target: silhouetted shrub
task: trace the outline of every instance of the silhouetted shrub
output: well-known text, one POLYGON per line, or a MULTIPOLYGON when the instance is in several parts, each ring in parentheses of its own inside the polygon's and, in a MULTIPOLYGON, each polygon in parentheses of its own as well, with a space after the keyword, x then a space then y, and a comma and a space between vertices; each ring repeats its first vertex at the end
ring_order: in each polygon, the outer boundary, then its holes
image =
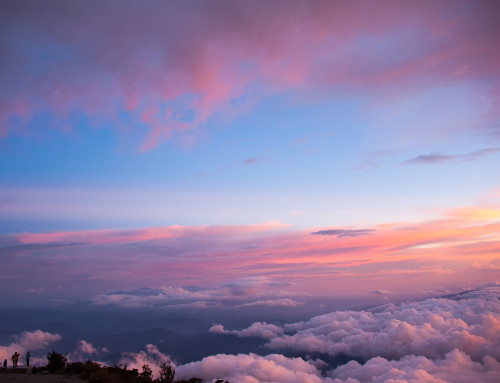
POLYGON ((89 379, 92 375, 96 373, 101 369, 101 365, 98 363, 90 361, 92 360, 88 360, 81 366, 82 370, 81 371, 80 376, 86 379, 89 379))
MULTIPOLYGON (((160 378, 153 380, 152 369, 147 365, 143 365, 141 374, 137 369, 128 370, 126 366, 116 365, 109 367, 103 367, 98 363, 88 360, 85 362, 67 362, 67 356, 53 351, 47 355, 48 363, 46 367, 33 367, 32 372, 37 373, 42 371, 59 372, 63 372, 68 374, 77 375, 91 383, 166 383, 203 383, 203 380, 195 377, 188 380, 178 380, 174 382, 175 372, 175 368, 169 363, 160 365, 160 378)), ((220 383, 229 383, 221 380, 220 383)))
POLYGON ((64 368, 65 373, 72 374, 80 375, 83 371, 83 367, 84 363, 82 362, 69 362, 71 363, 67 363, 65 369, 64 368))
POLYGON ((175 383, 203 383, 203 380, 199 378, 195 377, 188 380, 183 380, 185 379, 175 381, 175 383))

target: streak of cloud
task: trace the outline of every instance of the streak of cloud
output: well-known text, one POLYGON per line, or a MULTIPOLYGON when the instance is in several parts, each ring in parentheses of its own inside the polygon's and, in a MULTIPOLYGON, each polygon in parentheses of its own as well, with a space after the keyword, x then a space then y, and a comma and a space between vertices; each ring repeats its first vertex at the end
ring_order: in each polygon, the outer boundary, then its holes
POLYGON ((328 230, 321 230, 314 232, 310 233, 313 235, 332 236, 338 237, 336 238, 350 237, 354 237, 371 234, 374 230, 372 229, 330 229, 328 230))
POLYGON ((500 152, 500 148, 488 148, 484 149, 463 154, 452 155, 441 153, 433 153, 421 155, 403 162, 403 165, 419 164, 424 165, 429 165, 445 163, 450 163, 469 162, 478 160, 488 155, 500 152))

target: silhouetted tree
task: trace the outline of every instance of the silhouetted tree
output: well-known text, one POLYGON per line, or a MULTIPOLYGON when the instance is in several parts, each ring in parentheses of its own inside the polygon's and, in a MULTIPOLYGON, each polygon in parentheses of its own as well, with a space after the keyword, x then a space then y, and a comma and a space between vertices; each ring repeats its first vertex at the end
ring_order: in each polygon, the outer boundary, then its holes
POLYGON ((65 368, 67 361, 66 355, 65 355, 58 353, 54 350, 46 355, 48 363, 47 365, 47 369, 51 372, 53 372, 61 370, 65 368))
POLYGON ((160 372, 159 382, 172 383, 174 379, 175 375, 175 369, 170 363, 166 364, 167 363, 163 363, 160 365, 160 369, 159 374, 160 372))
POLYGON ((142 378, 148 381, 152 381, 152 371, 148 364, 142 366, 142 370, 143 370, 141 374, 140 373, 141 378, 142 378))

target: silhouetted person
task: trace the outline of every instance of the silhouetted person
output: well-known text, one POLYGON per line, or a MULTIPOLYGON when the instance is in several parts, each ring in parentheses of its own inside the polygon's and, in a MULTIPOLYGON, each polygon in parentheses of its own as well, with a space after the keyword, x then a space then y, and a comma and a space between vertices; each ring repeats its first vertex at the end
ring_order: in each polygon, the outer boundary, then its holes
POLYGON ((16 368, 18 363, 18 359, 20 354, 19 354, 16 352, 12 355, 11 359, 13 363, 13 368, 16 368))
POLYGON ((4 372, 6 372, 7 368, 7 359, 4 359, 3 364, 4 372))
POLYGON ((27 351, 26 356, 26 366, 29 367, 29 363, 31 356, 29 351, 27 351))

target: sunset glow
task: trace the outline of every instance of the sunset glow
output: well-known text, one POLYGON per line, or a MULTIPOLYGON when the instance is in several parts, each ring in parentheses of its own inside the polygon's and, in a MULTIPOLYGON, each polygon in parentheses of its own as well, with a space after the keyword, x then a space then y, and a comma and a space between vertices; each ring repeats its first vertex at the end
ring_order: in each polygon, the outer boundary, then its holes
MULTIPOLYGON (((0 303, 5 310, 58 309, 107 310, 173 310, 185 319, 165 323, 165 329, 184 321, 209 337, 259 338, 263 344, 237 355, 209 349, 178 364, 179 377, 202 376, 208 383, 216 380, 218 371, 233 382, 369 382, 377 374, 377 381, 456 382, 451 376, 467 374, 452 366, 470 366, 470 381, 495 381, 500 375, 500 312, 498 308, 500 270, 500 2, 492 0, 379 1, 238 1, 121 1, 5 0, 0 3, 0 303), (196 320, 213 324, 199 329, 196 320)), ((0 318, 0 326, 17 335, 9 341, 1 337, 0 359, 9 357, 14 348, 40 350, 66 338, 36 322, 16 325, 0 318)), ((174 358, 158 343, 113 352, 130 365, 153 364, 174 358)), ((75 360, 89 353, 104 358, 108 345, 96 348, 85 338, 70 353, 75 360)))

